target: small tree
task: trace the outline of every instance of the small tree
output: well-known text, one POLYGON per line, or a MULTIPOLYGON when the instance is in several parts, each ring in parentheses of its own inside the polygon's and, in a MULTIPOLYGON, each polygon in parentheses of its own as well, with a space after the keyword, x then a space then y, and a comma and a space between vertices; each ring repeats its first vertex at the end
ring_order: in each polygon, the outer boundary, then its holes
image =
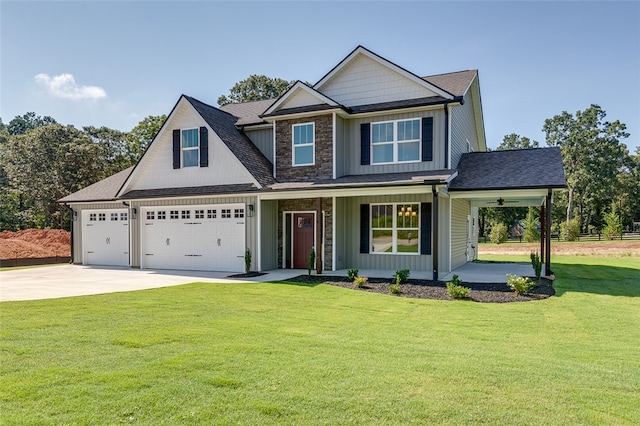
POLYGON ((316 256, 315 249, 312 247, 309 257, 308 264, 308 273, 309 277, 311 275, 311 271, 314 269, 316 256))
POLYGON ((502 223, 493 223, 490 234, 490 242, 497 244, 501 244, 506 242, 508 238, 508 233, 507 226, 502 223))
POLYGON ((539 222, 536 216, 534 207, 529 207, 529 210, 525 220, 524 226, 525 228, 524 233, 524 237, 525 241, 530 243, 535 242, 540 240, 540 234, 537 229, 539 222))
POLYGON ((610 212, 604 214, 603 218, 605 223, 605 226, 603 230, 603 233, 607 239, 611 239, 612 240, 617 237, 621 237, 623 228, 622 222, 614 203, 612 203, 610 212))
POLYGON ((580 225, 578 219, 574 219, 564 222, 560 225, 561 232, 561 236, 564 240, 569 241, 575 241, 579 239, 580 233, 580 225))

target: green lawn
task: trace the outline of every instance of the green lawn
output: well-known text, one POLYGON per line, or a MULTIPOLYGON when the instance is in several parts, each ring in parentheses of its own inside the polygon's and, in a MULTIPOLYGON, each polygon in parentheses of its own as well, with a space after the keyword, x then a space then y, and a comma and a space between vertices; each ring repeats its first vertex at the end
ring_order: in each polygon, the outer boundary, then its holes
POLYGON ((309 286, 286 284, 196 284, 127 293, 30 302, 7 302, 0 304, 0 423, 5 424, 301 424, 559 424, 640 424, 640 267, 636 259, 554 258, 558 296, 542 301, 504 304, 418 300, 354 291, 325 285, 309 286))

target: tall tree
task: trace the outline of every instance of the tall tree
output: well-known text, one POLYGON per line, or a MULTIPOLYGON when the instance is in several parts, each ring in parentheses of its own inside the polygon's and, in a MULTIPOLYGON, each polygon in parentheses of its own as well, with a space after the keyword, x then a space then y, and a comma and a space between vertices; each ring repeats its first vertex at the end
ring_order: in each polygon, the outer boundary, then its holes
POLYGON ((238 103, 276 98, 283 94, 296 81, 289 81, 278 78, 273 78, 262 75, 250 75, 247 79, 237 82, 230 90, 229 96, 222 95, 218 99, 218 105, 223 106, 230 103, 238 103))
POLYGON ((162 114, 157 116, 148 116, 139 122, 127 135, 126 154, 129 164, 127 165, 133 165, 138 161, 148 146, 157 134, 166 120, 166 115, 162 114))
POLYGON ((56 120, 49 116, 43 116, 45 117, 38 116, 33 112, 28 112, 22 116, 17 116, 8 123, 8 131, 10 135, 19 135, 46 125, 57 124, 56 120))
POLYGON ((521 136, 517 134, 513 133, 504 136, 502 143, 497 147, 497 150, 527 149, 540 147, 538 141, 532 140, 525 136, 521 136))
POLYGON ((547 144, 551 146, 559 146, 562 152, 565 171, 567 179, 568 195, 566 216, 567 220, 574 217, 574 205, 579 208, 579 216, 582 226, 587 212, 585 211, 593 201, 605 199, 615 184, 618 173, 621 167, 626 147, 619 140, 630 136, 626 131, 626 125, 617 120, 613 122, 604 121, 606 113, 600 106, 593 104, 583 111, 577 111, 574 115, 565 111, 544 122, 543 129, 546 135, 547 144))

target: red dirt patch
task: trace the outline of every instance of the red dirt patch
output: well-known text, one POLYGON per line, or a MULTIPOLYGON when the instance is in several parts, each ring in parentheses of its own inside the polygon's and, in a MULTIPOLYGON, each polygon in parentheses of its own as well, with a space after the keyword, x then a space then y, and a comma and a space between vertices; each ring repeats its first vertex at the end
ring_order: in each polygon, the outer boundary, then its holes
POLYGON ((70 232, 59 229, 28 229, 15 232, 9 231, 4 231, 0 232, 0 259, 31 258, 52 257, 57 256, 64 257, 70 255, 70 232))

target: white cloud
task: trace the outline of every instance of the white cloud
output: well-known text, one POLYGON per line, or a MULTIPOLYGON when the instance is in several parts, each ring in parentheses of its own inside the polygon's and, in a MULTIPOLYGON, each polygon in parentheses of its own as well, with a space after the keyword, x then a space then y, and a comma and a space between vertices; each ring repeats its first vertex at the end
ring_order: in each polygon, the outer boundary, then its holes
POLYGON ((65 99, 78 100, 97 100, 107 97, 106 91, 102 88, 97 86, 83 86, 77 84, 73 75, 66 73, 55 76, 52 76, 42 73, 35 76, 35 82, 46 88, 49 93, 56 97, 65 99))

